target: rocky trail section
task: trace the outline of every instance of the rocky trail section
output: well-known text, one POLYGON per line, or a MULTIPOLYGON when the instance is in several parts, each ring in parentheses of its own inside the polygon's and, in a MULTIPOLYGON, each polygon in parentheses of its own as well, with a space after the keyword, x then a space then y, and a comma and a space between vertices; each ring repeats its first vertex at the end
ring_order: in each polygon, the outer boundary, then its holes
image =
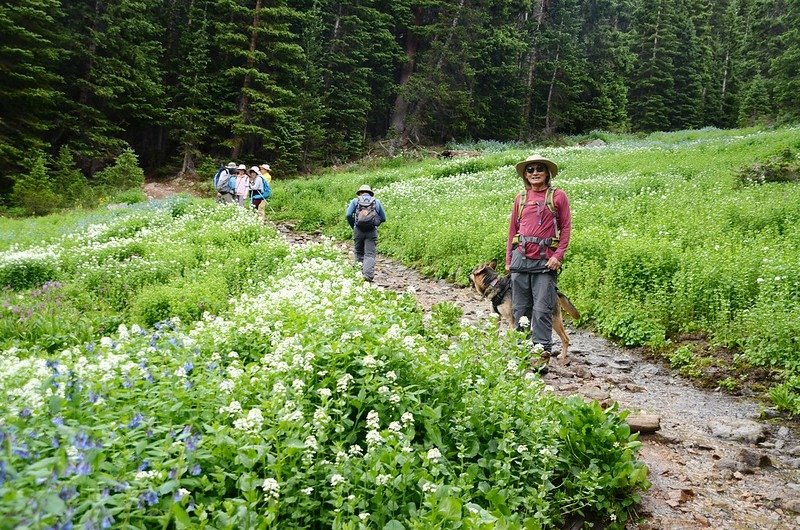
MULTIPOLYGON (((700 389, 663 367, 583 330, 569 329, 571 339, 570 362, 567 366, 553 365, 543 379, 555 392, 563 396, 576 394, 608 404, 616 401, 622 409, 660 417, 660 431, 641 435, 641 457, 650 469, 649 479, 653 484, 638 509, 639 525, 631 524, 630 528, 661 530, 719 529, 778 530, 800 528, 800 439, 791 427, 762 420, 762 410, 757 403, 723 393, 700 389)), ((435 303, 446 301, 458 305, 470 322, 487 318, 492 306, 472 291, 441 280, 432 280, 395 261, 379 255, 374 282, 380 287, 403 292, 412 290, 426 312, 435 303)), ((320 234, 297 233, 287 224, 277 227, 291 245, 322 241, 320 234)), ((351 245, 340 243, 343 252, 348 253, 351 245)))

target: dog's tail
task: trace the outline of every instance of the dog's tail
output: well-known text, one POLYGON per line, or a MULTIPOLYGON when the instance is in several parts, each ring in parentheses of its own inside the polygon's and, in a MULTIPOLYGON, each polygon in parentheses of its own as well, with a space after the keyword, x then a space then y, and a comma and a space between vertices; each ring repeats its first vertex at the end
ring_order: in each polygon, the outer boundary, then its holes
POLYGON ((574 306, 566 295, 560 292, 557 293, 560 305, 573 319, 580 319, 580 314, 576 307, 574 306))

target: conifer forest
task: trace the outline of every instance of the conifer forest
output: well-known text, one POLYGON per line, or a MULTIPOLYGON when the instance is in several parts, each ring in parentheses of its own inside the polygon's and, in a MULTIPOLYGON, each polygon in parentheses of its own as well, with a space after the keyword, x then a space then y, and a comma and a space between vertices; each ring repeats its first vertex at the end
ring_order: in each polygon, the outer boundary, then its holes
POLYGON ((800 0, 57 0, 5 0, 0 8, 0 191, 6 193, 39 156, 55 162, 66 146, 76 165, 89 180, 127 149, 133 149, 146 173, 192 173, 223 160, 270 161, 278 174, 291 175, 357 158, 378 142, 387 149, 470 140, 526 141, 598 130, 625 132, 778 124, 795 121, 800 113, 800 0))

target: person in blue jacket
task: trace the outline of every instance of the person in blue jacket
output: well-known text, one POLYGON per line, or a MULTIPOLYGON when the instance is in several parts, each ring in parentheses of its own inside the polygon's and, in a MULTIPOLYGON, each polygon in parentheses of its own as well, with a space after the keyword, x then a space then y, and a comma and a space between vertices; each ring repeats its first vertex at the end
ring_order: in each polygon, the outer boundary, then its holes
POLYGON ((356 198, 352 199, 348 205, 345 215, 347 222, 353 230, 354 244, 354 252, 356 261, 362 264, 362 275, 367 282, 373 282, 376 257, 376 249, 378 237, 378 226, 386 220, 385 211, 380 201, 374 197, 374 193, 369 185, 363 185, 356 191, 356 198))

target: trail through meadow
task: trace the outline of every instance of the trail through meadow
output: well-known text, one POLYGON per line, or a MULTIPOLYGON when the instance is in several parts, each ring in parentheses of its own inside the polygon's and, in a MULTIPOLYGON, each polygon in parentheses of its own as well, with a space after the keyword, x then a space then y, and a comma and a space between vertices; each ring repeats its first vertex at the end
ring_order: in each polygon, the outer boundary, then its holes
MULTIPOLYGON (((610 404, 616 400, 620 408, 659 416, 661 428, 656 434, 642 435, 641 457, 650 469, 649 481, 654 485, 644 496, 639 512, 641 519, 638 528, 655 530, 724 529, 794 529, 800 527, 800 441, 794 428, 764 420, 761 407, 756 402, 717 391, 699 389, 666 368, 583 330, 568 328, 572 343, 569 366, 553 365, 544 379, 556 393, 564 396, 576 394, 610 404)), ((489 317, 491 305, 471 290, 440 280, 432 280, 393 260, 379 255, 376 268, 375 284, 382 288, 405 292, 412 290, 425 311, 438 302, 450 302, 459 306, 468 320, 475 322, 489 317)), ((300 245, 322 241, 321 235, 295 232, 289 224, 282 224, 278 229, 291 244, 300 245)), ((338 243, 343 253, 350 252, 350 244, 338 243)))

